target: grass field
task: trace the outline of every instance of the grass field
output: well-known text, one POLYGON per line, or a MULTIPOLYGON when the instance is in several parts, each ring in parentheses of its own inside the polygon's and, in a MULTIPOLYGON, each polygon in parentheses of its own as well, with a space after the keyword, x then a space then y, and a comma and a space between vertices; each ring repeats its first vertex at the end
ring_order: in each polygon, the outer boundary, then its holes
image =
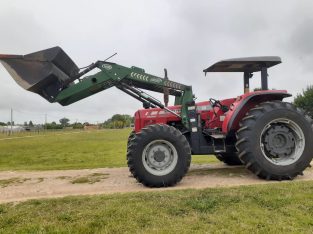
MULTIPOLYGON (((0 170, 39 170, 62 169, 78 169, 87 168, 110 167, 121 167, 126 166, 126 147, 127 139, 131 129, 125 129, 121 130, 107 130, 95 131, 57 132, 35 133, 21 133, 8 136, 0 133, 0 170), (1 140, 8 137, 17 139, 1 140)), ((194 156, 192 163, 208 163, 217 162, 216 157, 200 156, 194 156)))
POLYGON ((94 196, 69 197, 60 199, 35 200, 17 204, 8 204, 0 205, 0 232, 5 233, 130 233, 313 233, 313 221, 312 217, 313 209, 313 182, 292 182, 287 183, 231 188, 223 188, 199 190, 189 190, 158 192, 136 193, 94 196))
MULTIPOLYGON (((313 233, 313 182, 295 182, 230 188, 219 188, 199 190, 184 190, 89 196, 78 196, 55 199, 33 200, 16 204, 12 203, 0 205, 0 233, 313 233)), ((126 166, 125 156, 127 139, 130 129, 109 130, 86 132, 62 132, 32 133, 31 137, 23 138, 30 133, 23 133, 9 137, 20 137, 15 139, 1 140, 7 137, 0 134, 0 170, 31 170, 72 169, 126 166)), ((98 173, 72 180, 71 183, 94 183, 108 175, 98 173)), ((193 156, 192 163, 198 164, 218 162, 215 157, 201 156, 193 156)), ((0 189, 7 186, 11 183, 24 183, 18 178, 14 178, 0 182, 0 189)))

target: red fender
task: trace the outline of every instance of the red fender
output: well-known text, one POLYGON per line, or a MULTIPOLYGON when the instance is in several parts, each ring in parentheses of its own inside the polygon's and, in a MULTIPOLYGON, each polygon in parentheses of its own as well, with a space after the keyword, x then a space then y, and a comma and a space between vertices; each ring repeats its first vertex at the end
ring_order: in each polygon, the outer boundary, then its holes
POLYGON ((227 133, 233 130, 235 130, 235 131, 239 129, 239 123, 240 121, 250 109, 263 102, 268 101, 277 100, 281 100, 292 95, 286 92, 288 91, 284 90, 265 90, 267 91, 261 90, 263 91, 257 91, 248 93, 237 97, 236 101, 235 102, 231 104, 230 109, 226 115, 222 125, 222 129, 223 133, 227 133))

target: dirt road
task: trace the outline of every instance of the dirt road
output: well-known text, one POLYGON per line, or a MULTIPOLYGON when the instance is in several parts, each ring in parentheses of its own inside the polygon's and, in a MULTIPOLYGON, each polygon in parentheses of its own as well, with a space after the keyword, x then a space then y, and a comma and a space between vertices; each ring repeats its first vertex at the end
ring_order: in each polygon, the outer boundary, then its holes
MULTIPOLYGON (((77 195, 106 194, 130 192, 149 191, 169 190, 193 188, 197 189, 213 187, 220 187, 270 183, 281 183, 277 182, 260 180, 243 167, 229 167, 222 164, 212 164, 208 165, 192 165, 188 174, 176 187, 155 189, 147 188, 138 183, 130 174, 127 168, 106 168, 78 170, 42 171, 31 172, 21 171, 6 171, 0 172, 0 203, 22 201, 30 199, 58 197, 62 197, 70 195, 77 195)), ((298 181, 307 180, 313 180, 313 169, 310 168, 305 171, 304 176, 300 176, 294 179, 298 181)))

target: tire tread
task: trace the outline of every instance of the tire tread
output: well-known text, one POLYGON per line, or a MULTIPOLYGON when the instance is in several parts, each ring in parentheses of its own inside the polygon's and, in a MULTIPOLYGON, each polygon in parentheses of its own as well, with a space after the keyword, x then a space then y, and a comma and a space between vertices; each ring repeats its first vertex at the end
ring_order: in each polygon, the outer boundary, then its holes
MULTIPOLYGON (((285 109, 293 111, 304 116, 304 112, 290 103, 274 100, 276 101, 264 102, 253 108, 248 111, 245 117, 241 120, 240 125, 240 129, 236 132, 237 141, 235 145, 238 151, 238 156, 248 170, 249 170, 259 177, 268 180, 291 180, 297 176, 303 174, 303 170, 311 164, 309 163, 304 168, 300 168, 294 172, 286 173, 282 175, 271 172, 265 168, 264 168, 254 159, 253 150, 250 145, 251 141, 249 136, 259 118, 260 118, 265 114, 275 109, 285 109)), ((311 118, 306 115, 305 114, 305 118, 310 124, 312 127, 313 122, 311 118)))

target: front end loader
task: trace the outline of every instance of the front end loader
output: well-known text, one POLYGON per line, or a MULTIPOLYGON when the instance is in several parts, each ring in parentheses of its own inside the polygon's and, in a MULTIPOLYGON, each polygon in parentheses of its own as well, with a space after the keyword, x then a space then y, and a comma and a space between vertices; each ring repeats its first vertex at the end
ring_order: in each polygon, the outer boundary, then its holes
POLYGON ((282 99, 292 96, 285 90, 268 90, 268 68, 281 63, 281 59, 277 57, 255 57, 223 60, 207 68, 203 72, 238 72, 243 73, 244 86, 244 94, 237 97, 220 100, 210 99, 206 101, 196 103, 191 86, 169 80, 166 71, 163 78, 146 73, 144 69, 137 67, 127 67, 106 61, 97 61, 81 70, 60 47, 54 47, 49 49, 25 55, 0 55, 0 60, 7 70, 18 84, 25 89, 38 94, 51 103, 56 102, 64 106, 71 104, 108 88, 115 87, 143 103, 144 108, 135 112, 135 126, 129 137, 127 145, 127 161, 130 171, 139 182, 150 187, 164 187, 174 185, 184 177, 189 168, 192 154, 203 155, 214 155, 220 160, 229 165, 239 165, 244 164, 246 168, 261 178, 269 180, 285 180, 292 179, 303 172, 310 165, 313 155, 313 141, 312 120, 301 110, 282 99), (251 92, 249 88, 249 81, 256 72, 261 72, 261 90, 251 92), (165 94, 163 103, 142 90, 147 90, 165 94), (174 105, 168 106, 169 95, 176 97, 174 105), (92 69, 99 69, 98 73, 87 75, 92 69))

